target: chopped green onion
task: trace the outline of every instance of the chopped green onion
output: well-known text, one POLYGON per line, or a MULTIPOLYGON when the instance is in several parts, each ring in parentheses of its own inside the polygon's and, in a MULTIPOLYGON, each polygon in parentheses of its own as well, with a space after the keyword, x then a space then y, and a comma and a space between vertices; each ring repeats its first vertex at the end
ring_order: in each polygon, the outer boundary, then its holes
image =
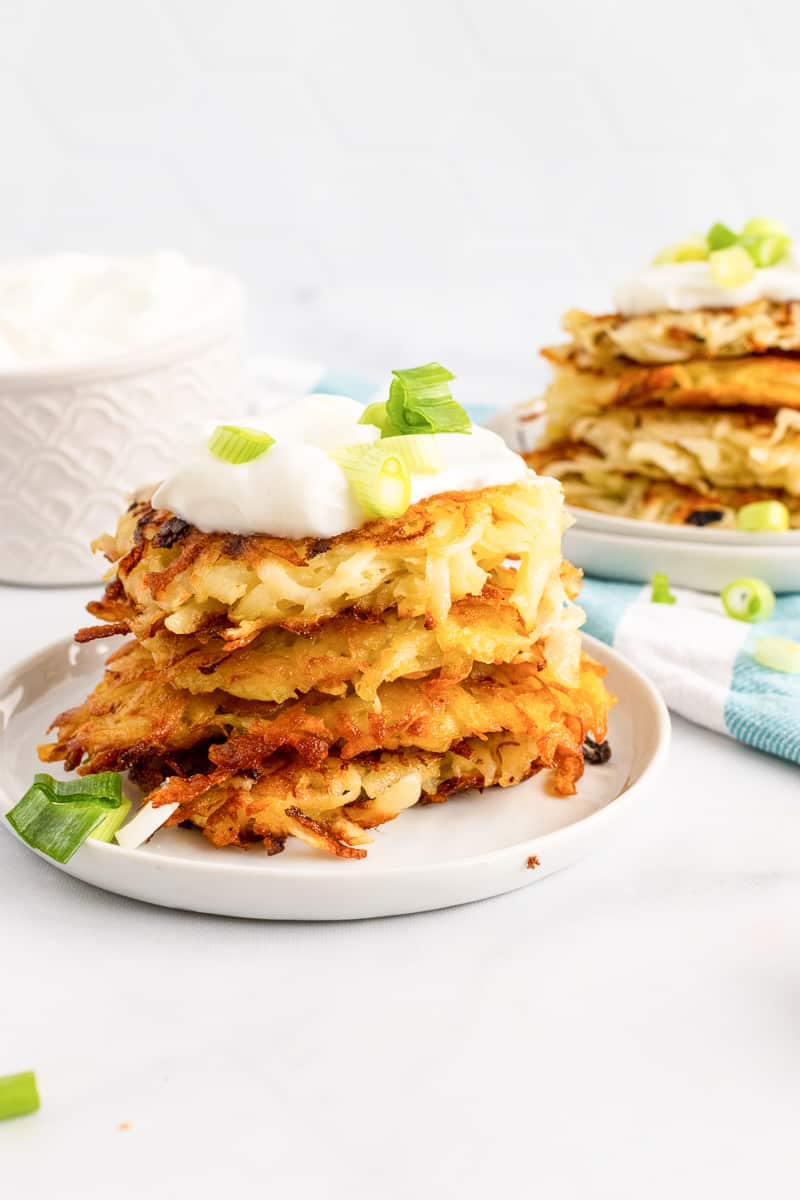
POLYGON ((783 532, 789 529, 790 517, 788 508, 779 500, 749 503, 737 511, 737 524, 739 529, 746 532, 783 532))
POLYGON ((752 258, 744 248, 736 245, 713 251, 709 258, 711 273, 714 280, 720 287, 727 289, 736 289, 747 283, 755 275, 755 265, 752 258))
POLYGON ((38 1091, 34 1072, 29 1071, 13 1075, 0 1076, 0 1120, 14 1118, 36 1112, 40 1106, 38 1091))
POLYGON ((389 422, 387 411, 387 404, 384 402, 376 402, 366 406, 357 424, 372 425, 383 431, 388 426, 389 422))
POLYGON ((8 821, 26 843, 59 862, 66 863, 89 836, 99 827, 110 810, 116 810, 123 805, 120 774, 115 772, 104 772, 68 782, 57 781, 47 774, 36 774, 32 785, 13 809, 7 815, 8 821))
POLYGON ((724 224, 716 222, 709 230, 706 236, 707 249, 711 252, 722 250, 736 245, 738 239, 736 233, 724 224))
POLYGON ((651 603, 672 604, 676 603, 676 598, 671 593, 669 589, 669 579, 667 575, 663 573, 655 573, 652 579, 651 603))
POLYGON ((218 460, 237 465, 252 461, 260 456, 274 444, 275 439, 263 431, 229 425, 221 425, 216 427, 208 442, 208 449, 218 460))
POLYGON ((709 250, 705 237, 697 236, 666 247, 657 254, 653 260, 653 265, 695 261, 703 261, 708 258, 709 250))
POLYGON ((117 832, 124 822, 131 808, 131 800, 124 799, 118 808, 109 810, 89 836, 91 840, 109 843, 113 841, 117 832))
POLYGON ((440 364, 430 363, 421 367, 394 371, 386 410, 391 427, 383 429, 383 437, 401 434, 471 433, 471 422, 465 410, 453 399, 449 383, 455 376, 440 364))
POLYGON ((375 443, 359 445, 338 449, 330 454, 343 470, 355 498, 369 516, 396 518, 403 514, 409 506, 411 498, 411 474, 402 454, 395 451, 384 452, 381 441, 375 443))
POLYGON ((755 647, 754 658, 761 665, 771 670, 792 674, 800 673, 800 643, 782 637, 772 636, 759 639, 755 647))
POLYGON ((791 238, 781 235, 743 235, 739 238, 739 244, 745 249, 752 259, 756 267, 761 269, 775 266, 784 259, 791 245, 791 238))
POLYGON ((387 454, 396 454, 412 474, 428 474, 435 473, 443 469, 443 462, 440 448, 436 441, 428 436, 412 434, 410 435, 392 435, 381 440, 380 447, 381 452, 387 454))
POLYGON ((751 218, 744 226, 741 232, 741 237, 762 237, 771 236, 784 237, 788 236, 788 230, 784 222, 769 218, 751 218))
POLYGON ((767 583, 762 580, 754 578, 743 578, 730 583, 721 593, 721 599, 727 615, 735 619, 751 623, 763 621, 770 617, 775 607, 775 595, 767 583))

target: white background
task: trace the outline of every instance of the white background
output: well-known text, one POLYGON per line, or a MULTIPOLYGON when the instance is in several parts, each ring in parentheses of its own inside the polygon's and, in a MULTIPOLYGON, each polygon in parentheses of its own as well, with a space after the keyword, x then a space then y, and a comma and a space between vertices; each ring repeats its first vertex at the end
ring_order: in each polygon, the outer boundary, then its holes
POLYGON ((174 248, 232 269, 246 281, 251 295, 254 341, 265 352, 305 354, 337 366, 380 370, 436 357, 480 384, 486 399, 516 400, 538 387, 544 376, 535 348, 556 336, 558 315, 572 305, 608 308, 612 279, 647 260, 660 245, 720 218, 734 223, 760 213, 797 218, 798 6, 785 3, 611 0, 163 0, 3 0, 0 4, 0 123, 4 163, 0 193, 0 252, 174 248))
MULTIPOLYGON (((36 1067, 45 1103, 39 1116, 0 1126, 0 1194, 35 1200, 280 1196, 291 1197, 528 1196, 559 1200, 795 1197, 800 1063, 800 817, 796 769, 679 722, 668 776, 611 852, 513 896, 446 913, 328 928, 244 923, 164 912, 101 895, 47 868, 8 837, 0 838, 0 1071, 36 1067)), ((255 347, 373 371, 439 357, 499 402, 521 398, 543 380, 535 349, 556 334, 558 314, 571 305, 607 307, 610 280, 683 232, 760 213, 796 218, 799 8, 773 4, 456 0, 244 2, 240 0, 4 0, 0 5, 0 253, 175 248, 238 272, 249 287, 255 347)), ((2 591, 1 667, 79 624, 85 593, 2 591)))

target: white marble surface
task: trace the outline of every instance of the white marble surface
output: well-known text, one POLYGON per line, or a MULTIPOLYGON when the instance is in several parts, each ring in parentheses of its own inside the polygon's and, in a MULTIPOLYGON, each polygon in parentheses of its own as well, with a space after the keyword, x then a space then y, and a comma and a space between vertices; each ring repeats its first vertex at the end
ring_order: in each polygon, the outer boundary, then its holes
MULTIPOLYGON (((608 852, 522 892, 467 907, 416 917, 329 926, 258 924, 160 910, 92 890, 45 865, 0 833, 0 1072, 36 1068, 44 1101, 39 1115, 0 1125, 0 1193, 27 1198, 213 1198, 278 1192, 285 1197, 505 1196, 536 1193, 548 1199, 796 1196, 796 1116, 800 1094, 800 796, 797 769, 677 721, 669 770, 608 852)), ((88 591, 2 589, 1 667, 76 628, 88 591)))

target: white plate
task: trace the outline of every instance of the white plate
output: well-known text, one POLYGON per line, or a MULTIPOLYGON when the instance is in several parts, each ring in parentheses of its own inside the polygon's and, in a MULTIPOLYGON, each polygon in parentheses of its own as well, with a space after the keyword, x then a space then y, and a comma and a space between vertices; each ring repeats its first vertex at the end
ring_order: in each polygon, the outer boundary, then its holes
POLYGON ((721 528, 713 524, 705 526, 674 525, 611 515, 568 505, 568 510, 582 528, 606 534, 617 534, 625 536, 665 539, 692 545, 713 543, 729 548, 736 547, 750 551, 755 548, 766 548, 784 553, 800 551, 800 530, 790 530, 780 533, 747 533, 736 530, 721 528))
MULTIPOLYGON (((664 704, 647 680, 610 649, 586 637, 588 651, 609 666, 608 684, 620 701, 612 713, 609 737, 614 752, 609 764, 587 767, 576 798, 550 796, 544 774, 510 789, 466 793, 443 804, 417 807, 374 832, 375 840, 365 860, 334 860, 293 839, 282 854, 270 858, 259 850, 214 849, 195 831, 176 828, 163 831, 138 851, 88 841, 62 869, 81 880, 120 894, 170 907, 250 918, 331 920, 382 916, 430 910, 485 898, 522 887, 572 863, 611 836, 616 822, 649 785, 667 755, 670 723, 664 704), (530 856, 538 858, 538 865, 527 867, 530 856)), ((29 786, 38 765, 36 748, 54 714, 82 700, 98 678, 111 646, 95 643, 82 646, 62 640, 0 677, 0 812, 6 813, 29 786)))
MULTIPOLYGON (((738 540, 747 536, 730 532, 731 541, 698 539, 670 536, 672 527, 662 527, 658 535, 612 532, 586 520, 583 511, 573 510, 579 517, 576 524, 565 533, 564 554, 588 575, 633 582, 648 582, 656 572, 666 572, 672 584, 704 591, 721 591, 731 581, 745 577, 756 577, 764 580, 778 593, 800 591, 800 544, 790 545, 782 539, 793 538, 794 534, 772 535, 773 542, 745 542, 738 540)), ((629 525, 641 524, 628 520, 629 525)))

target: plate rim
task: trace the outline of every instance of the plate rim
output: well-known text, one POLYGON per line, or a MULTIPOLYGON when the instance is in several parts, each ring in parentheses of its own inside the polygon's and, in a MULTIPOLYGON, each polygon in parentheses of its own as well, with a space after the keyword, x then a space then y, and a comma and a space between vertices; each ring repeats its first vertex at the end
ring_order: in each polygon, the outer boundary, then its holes
POLYGON ((574 519, 573 529, 579 528, 583 532, 601 533, 605 536, 614 536, 645 540, 672 541, 675 545, 707 548, 716 547, 758 550, 781 550, 797 552, 800 547, 800 529, 789 530, 779 533, 747 533, 743 531, 718 529, 714 531, 712 526, 698 527, 676 525, 605 513, 571 504, 566 504, 567 510, 574 519))

